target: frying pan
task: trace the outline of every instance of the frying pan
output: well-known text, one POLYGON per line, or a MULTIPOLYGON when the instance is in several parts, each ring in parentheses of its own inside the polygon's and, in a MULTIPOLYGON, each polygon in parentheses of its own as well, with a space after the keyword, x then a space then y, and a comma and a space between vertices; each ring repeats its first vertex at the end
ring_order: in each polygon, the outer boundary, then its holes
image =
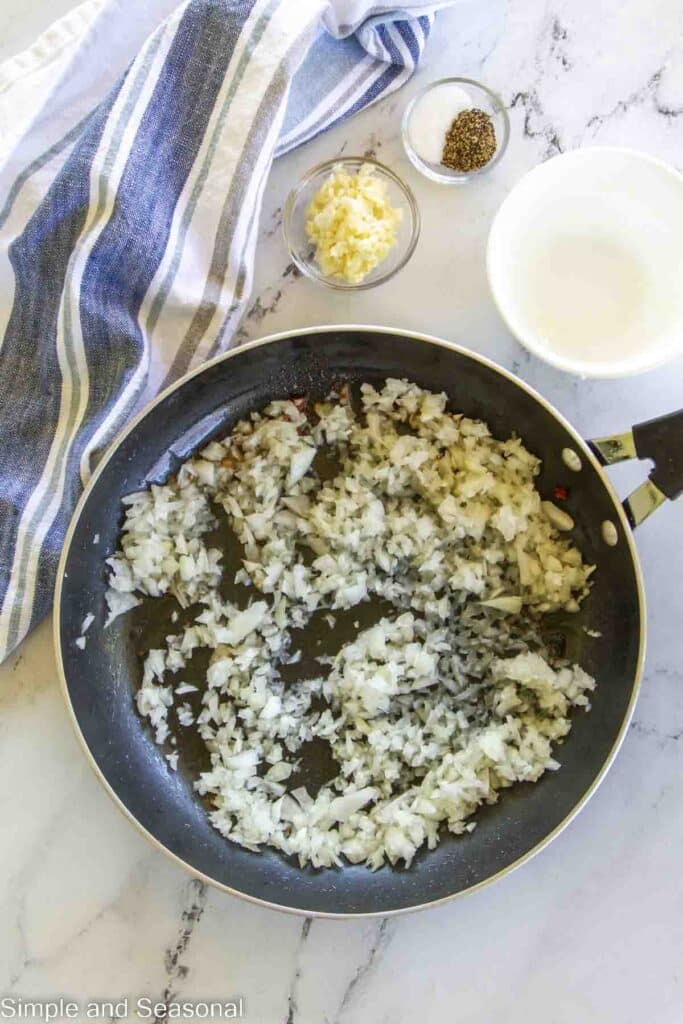
MULTIPOLYGON (((630 529, 666 497, 676 497, 683 486, 682 444, 683 412, 641 426, 625 434, 587 444, 549 403, 518 379, 486 359, 436 338, 390 329, 349 326, 312 328, 269 337, 219 357, 165 391, 128 426, 101 462, 75 512, 64 546, 56 590, 55 641, 65 697, 86 754, 103 784, 123 812, 160 848, 195 875, 224 890, 276 908, 323 916, 384 915, 438 903, 495 880, 536 853, 564 828, 595 790, 613 760, 628 725, 637 696, 645 648, 644 587, 630 529), (593 587, 579 614, 554 623, 569 654, 599 681, 590 714, 575 713, 571 734, 559 751, 561 770, 546 774, 534 785, 519 784, 506 792, 498 804, 480 810, 474 832, 461 838, 446 834, 435 851, 420 851, 409 869, 385 867, 374 873, 361 865, 319 870, 304 868, 271 849, 255 854, 224 839, 209 823, 205 807, 191 789, 200 753, 183 750, 178 772, 172 772, 135 709, 133 697, 141 676, 140 652, 164 634, 160 621, 141 621, 138 608, 104 629, 105 558, 115 550, 122 521, 121 497, 154 482, 164 481, 195 449, 228 432, 236 421, 272 400, 305 393, 322 397, 339 381, 381 383, 388 376, 409 378, 427 389, 446 392, 452 409, 486 421, 498 438, 517 433, 543 463, 537 487, 545 498, 560 484, 569 490, 565 506, 575 520, 574 539, 586 558, 597 565, 593 587), (601 465, 631 456, 655 458, 652 476, 622 507, 601 465), (86 614, 96 613, 83 652, 74 644, 86 614), (562 459, 566 447, 580 455, 582 470, 572 473, 562 459), (589 637, 584 627, 601 634, 589 637)), ((308 771, 324 770, 313 753, 308 771)), ((338 633, 332 639, 338 646, 349 638, 338 633)))

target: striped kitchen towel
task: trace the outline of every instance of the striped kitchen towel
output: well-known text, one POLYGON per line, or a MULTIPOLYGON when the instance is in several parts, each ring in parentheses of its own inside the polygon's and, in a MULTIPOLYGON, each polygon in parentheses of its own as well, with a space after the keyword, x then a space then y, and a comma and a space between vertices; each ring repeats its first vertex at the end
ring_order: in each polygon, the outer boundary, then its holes
POLYGON ((49 610, 59 556, 68 521, 95 458, 139 404, 192 367, 228 347, 248 297, 262 195, 272 159, 399 87, 414 72, 440 3, 413 0, 406 5, 365 0, 190 0, 180 6, 169 0, 87 0, 23 55, 0 67, 0 132, 13 143, 0 168, 0 661, 49 610))

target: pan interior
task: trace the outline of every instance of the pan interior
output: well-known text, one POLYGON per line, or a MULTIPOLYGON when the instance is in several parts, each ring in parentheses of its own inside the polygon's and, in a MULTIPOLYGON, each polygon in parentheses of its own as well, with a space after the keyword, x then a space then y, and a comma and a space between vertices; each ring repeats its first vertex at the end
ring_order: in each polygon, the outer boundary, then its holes
MULTIPOLYGON (((545 405, 513 380, 462 351, 417 337, 385 331, 327 329, 279 338, 212 364, 154 404, 117 446, 87 496, 73 528, 62 580, 58 628, 68 695, 83 739, 109 786, 130 815, 165 848, 218 885, 287 908, 331 914, 388 913, 449 897, 495 876, 532 851, 564 822, 592 785, 612 753, 630 709, 638 669, 641 626, 637 576, 630 547, 600 472, 585 458, 581 473, 570 473, 562 459, 562 448, 575 446, 575 439, 545 405), (161 630, 160 613, 124 616, 104 631, 105 558, 115 550, 122 519, 121 497, 163 479, 208 439, 226 434, 237 420, 273 399, 306 393, 322 396, 339 382, 382 382, 389 376, 407 377, 423 387, 447 393, 450 408, 486 421, 498 438, 518 434, 544 464, 537 486, 545 498, 560 484, 569 490, 566 506, 576 523, 574 538, 587 560, 597 563, 594 586, 580 613, 557 623, 569 642, 571 656, 598 680, 591 713, 575 712, 570 736, 557 755, 563 767, 532 785, 519 784, 477 815, 477 829, 464 837, 445 836, 436 851, 420 851, 410 868, 302 869, 271 849, 256 855, 227 841, 212 828, 191 784, 191 773, 202 764, 202 749, 187 749, 178 772, 173 774, 134 708, 133 698, 140 676, 140 654, 161 630), (609 548, 602 539, 601 523, 612 518, 620 535, 617 545, 609 548), (74 644, 89 611, 96 615, 84 652, 74 644)), ((307 635, 307 656, 347 641, 354 624, 341 615, 334 631, 320 625, 307 635)), ((322 781, 331 768, 314 750, 308 760, 311 781, 322 781)), ((353 620, 372 621, 385 611, 371 605, 353 610, 353 620)))

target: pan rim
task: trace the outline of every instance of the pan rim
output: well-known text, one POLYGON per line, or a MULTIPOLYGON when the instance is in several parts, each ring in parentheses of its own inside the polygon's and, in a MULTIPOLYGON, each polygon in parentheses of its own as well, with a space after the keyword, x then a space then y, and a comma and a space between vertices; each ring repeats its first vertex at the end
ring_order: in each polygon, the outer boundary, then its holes
POLYGON ((123 816, 154 846, 189 875, 222 892, 262 907, 303 917, 339 920, 393 917, 437 907, 485 888, 529 862, 552 842, 576 817, 595 793, 613 764, 629 728, 641 687, 646 648, 646 604, 643 575, 631 528, 620 500, 608 476, 586 441, 553 404, 526 382, 492 360, 457 343, 422 332, 375 324, 349 324, 317 325, 278 332, 256 339, 220 354, 183 376, 162 391, 141 409, 113 440, 95 469, 76 506, 67 530, 58 566, 54 595, 53 638, 60 687, 75 734, 96 777, 123 816), (623 529, 635 576, 639 618, 638 652, 629 702, 613 745, 592 782, 561 822, 529 850, 504 868, 464 889, 429 901, 392 909, 355 912, 336 912, 305 909, 273 902, 242 891, 219 881, 194 867, 167 847, 137 819, 109 783, 84 737, 71 699, 63 662, 60 630, 62 585, 74 533, 85 505, 110 460, 123 442, 155 407, 190 380, 218 364, 246 351, 293 337, 329 332, 359 332, 400 335, 455 351, 498 373, 523 390, 548 412, 570 434, 581 453, 597 471, 623 529))

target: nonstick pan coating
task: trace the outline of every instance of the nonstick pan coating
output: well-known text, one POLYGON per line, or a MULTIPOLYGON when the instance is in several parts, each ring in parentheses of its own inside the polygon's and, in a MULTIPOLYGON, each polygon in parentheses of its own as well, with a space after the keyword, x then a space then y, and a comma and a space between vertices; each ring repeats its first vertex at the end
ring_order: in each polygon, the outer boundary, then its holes
POLYGON ((537 851, 564 826, 595 789, 616 752, 633 710, 644 652, 642 585, 632 538, 620 506, 596 460, 579 437, 545 401, 511 375, 477 356, 438 340, 388 329, 351 327, 314 329, 266 339, 214 361, 164 394, 134 421, 99 467, 72 521, 59 573, 55 622, 57 648, 67 700, 86 750, 104 784, 128 816, 153 840, 197 875, 226 890, 279 908, 320 915, 387 914, 438 902, 490 881, 537 851), (105 558, 115 550, 122 520, 121 497, 154 481, 161 482, 206 440, 225 434, 238 419, 276 398, 311 393, 321 396, 338 382, 380 382, 389 376, 407 377, 426 388, 447 393, 451 408, 487 422, 497 437, 517 434, 544 463, 538 486, 544 498, 559 484, 570 488, 566 507, 576 521, 574 538, 587 560, 597 564, 592 592, 578 615, 561 617, 556 626, 567 640, 569 652, 598 680, 591 713, 574 712, 572 733, 559 751, 560 771, 546 773, 536 785, 519 784, 503 794, 499 804, 479 811, 475 832, 459 838, 446 833, 436 851, 420 851, 409 869, 385 867, 373 873, 361 865, 321 870, 303 869, 271 849, 255 854, 225 840, 214 830, 181 765, 174 774, 134 709, 133 697, 141 675, 136 609, 104 631, 105 558), (569 473, 560 454, 567 445, 581 453, 582 472, 569 473), (619 542, 612 548, 603 542, 601 524, 606 518, 615 522, 619 542), (96 615, 83 652, 74 644, 89 611, 96 615), (599 638, 588 637, 584 627, 601 632, 599 638))

